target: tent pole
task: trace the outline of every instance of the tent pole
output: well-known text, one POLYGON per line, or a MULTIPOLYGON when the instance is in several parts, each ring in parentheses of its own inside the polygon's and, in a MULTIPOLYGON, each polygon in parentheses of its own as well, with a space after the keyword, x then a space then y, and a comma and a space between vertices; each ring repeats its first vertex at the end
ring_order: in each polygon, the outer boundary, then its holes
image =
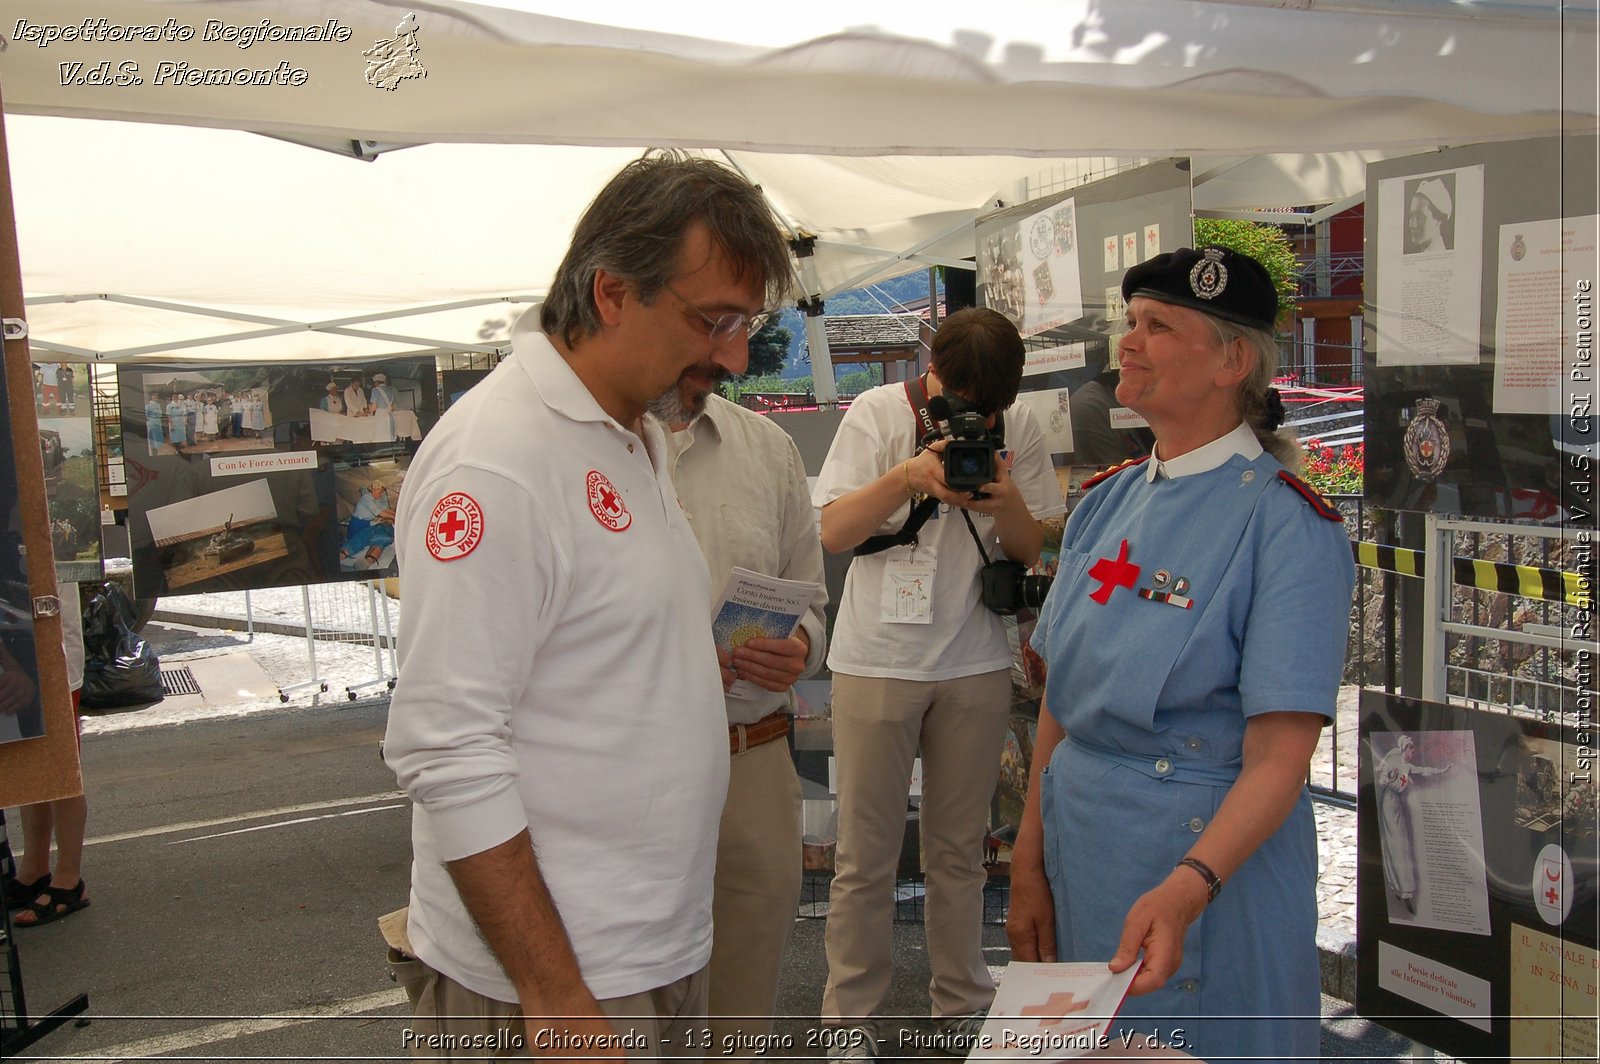
MULTIPOLYGON (((5 379, 9 413, 0 429, 11 431, 16 498, 0 499, 0 508, 17 517, 27 554, 28 601, 17 605, 31 607, 38 693, 46 723, 45 735, 25 743, 8 744, 0 768, 10 787, 5 803, 29 804, 84 793, 76 744, 54 569, 28 341, 19 250, 3 115, 0 106, 0 293, 5 379), (28 777, 43 778, 29 785, 28 777)), ((88 994, 80 993, 41 1019, 33 1020, 27 1015, 20 961, 8 913, 0 918, 0 1029, 0 1054, 8 1058, 88 1008, 88 994)), ((0 813, 0 861, 9 864, 10 854, 0 813)))

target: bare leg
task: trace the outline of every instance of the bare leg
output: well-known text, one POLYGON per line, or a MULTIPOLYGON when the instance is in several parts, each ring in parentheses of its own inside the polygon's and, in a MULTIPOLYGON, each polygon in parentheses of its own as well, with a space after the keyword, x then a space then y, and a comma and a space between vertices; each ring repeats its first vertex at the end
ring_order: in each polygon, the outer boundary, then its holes
POLYGON ((68 889, 77 885, 81 878, 81 864, 86 831, 87 811, 86 795, 56 800, 51 803, 56 847, 56 865, 52 885, 68 889))
MULTIPOLYGON (((20 811, 22 826, 24 853, 17 867, 17 879, 23 883, 34 883, 50 871, 50 862, 54 803, 42 802, 23 806, 20 811)), ((80 832, 80 852, 82 838, 80 832)))

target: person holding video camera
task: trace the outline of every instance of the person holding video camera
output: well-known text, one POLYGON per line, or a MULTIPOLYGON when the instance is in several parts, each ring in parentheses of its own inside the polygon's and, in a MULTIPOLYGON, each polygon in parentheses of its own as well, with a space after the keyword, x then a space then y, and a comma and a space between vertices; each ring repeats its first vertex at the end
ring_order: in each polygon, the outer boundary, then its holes
POLYGON ((832 710, 840 825, 826 936, 829 973, 821 1012, 825 1025, 852 1029, 833 1039, 833 1059, 874 1059, 877 1015, 892 978, 891 938, 896 870, 905 830, 908 784, 919 746, 923 763, 922 848, 926 863, 925 925, 930 966, 932 1014, 941 1033, 956 1043, 975 1033, 995 990, 981 948, 983 889, 982 845, 1011 703, 1011 652, 998 610, 1012 610, 1026 590, 1043 596, 1036 583, 1024 586, 1021 567, 1036 563, 1044 535, 1040 520, 1065 509, 1041 430, 1025 405, 1015 405, 1025 360, 1023 342, 1011 322, 992 308, 952 313, 934 336, 930 371, 918 379, 871 389, 854 400, 840 425, 814 491, 825 549, 853 551, 827 662, 834 674, 832 710), (982 599, 988 570, 991 604, 982 599))
POLYGON ((1181 1029, 1185 1048, 1201 1059, 1315 1060, 1319 1052, 1320 977, 1317 951, 1316 830, 1306 782, 1311 757, 1335 707, 1343 666, 1355 570, 1339 511, 1292 473, 1300 451, 1292 433, 1279 433, 1284 410, 1275 391, 1277 294, 1271 276, 1254 258, 1225 248, 1207 247, 1160 254, 1128 270, 1121 285, 1127 311, 1116 400, 1145 417, 1156 437, 1154 452, 1091 479, 1065 530, 1057 573, 1032 641, 1049 666, 1024 811, 1013 852, 1007 932, 1014 961, 1107 962, 1114 973, 1143 960, 1110 1034, 1166 1037, 1181 1029))

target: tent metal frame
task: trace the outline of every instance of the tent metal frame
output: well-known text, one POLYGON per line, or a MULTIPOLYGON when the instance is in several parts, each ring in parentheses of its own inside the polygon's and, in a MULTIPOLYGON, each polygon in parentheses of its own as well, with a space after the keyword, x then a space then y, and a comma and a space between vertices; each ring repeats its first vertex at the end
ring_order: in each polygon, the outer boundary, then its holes
POLYGON ((83 348, 30 336, 30 347, 90 361, 126 362, 151 354, 185 351, 207 346, 312 332, 400 344, 421 345, 411 350, 348 357, 348 361, 366 361, 451 352, 506 353, 510 344, 469 343, 352 327, 360 324, 501 304, 538 303, 539 297, 524 295, 479 298, 307 322, 272 316, 115 294, 87 293, 31 297, 23 301, 30 306, 99 301, 192 315, 258 324, 266 328, 103 351, 83 348))

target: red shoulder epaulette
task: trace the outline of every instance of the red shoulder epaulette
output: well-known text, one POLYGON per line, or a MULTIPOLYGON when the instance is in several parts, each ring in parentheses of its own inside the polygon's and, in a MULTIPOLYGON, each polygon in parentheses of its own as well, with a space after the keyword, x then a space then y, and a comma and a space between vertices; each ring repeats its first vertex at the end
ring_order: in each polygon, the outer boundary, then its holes
POLYGON ((1279 477, 1303 497, 1318 515, 1330 520, 1343 522, 1343 516, 1329 500, 1308 483, 1286 470, 1280 470, 1279 477))
POLYGON ((1085 491, 1097 484, 1126 469, 1147 462, 1150 455, 1144 455, 1139 457, 1133 458, 1111 467, 1083 481, 1080 487, 1080 491, 1085 491))

